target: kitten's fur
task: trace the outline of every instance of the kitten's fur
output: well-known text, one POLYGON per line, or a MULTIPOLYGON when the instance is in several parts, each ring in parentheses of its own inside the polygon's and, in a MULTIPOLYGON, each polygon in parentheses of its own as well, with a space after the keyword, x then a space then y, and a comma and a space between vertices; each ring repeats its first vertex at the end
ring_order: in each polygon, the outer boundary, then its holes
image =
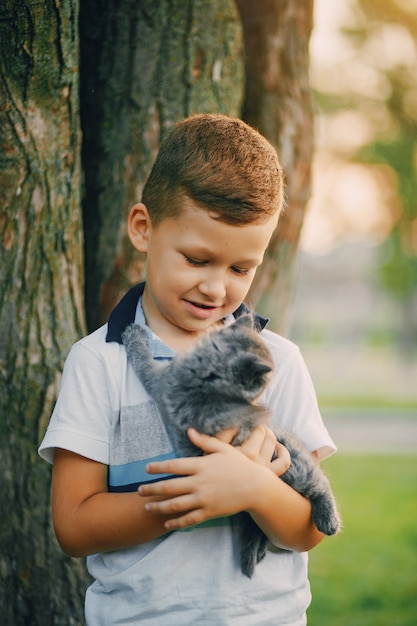
MULTIPOLYGON (((189 427, 213 436, 227 428, 239 426, 239 431, 232 443, 237 446, 245 441, 256 424, 270 422, 270 414, 266 407, 254 403, 264 388, 273 368, 272 358, 260 336, 253 328, 253 316, 244 314, 232 324, 206 335, 191 352, 179 353, 169 362, 159 363, 154 360, 149 349, 146 330, 137 325, 130 325, 122 335, 128 358, 146 390, 156 403, 173 443, 176 452, 181 456, 201 455, 202 451, 193 445, 186 434, 189 427)), ((311 501, 312 519, 320 531, 328 535, 336 534, 340 527, 340 520, 328 480, 309 452, 293 433, 275 430, 276 438, 288 448, 291 458, 291 466, 280 478, 311 501)), ((251 577, 255 566, 265 555, 268 542, 267 538, 247 513, 240 513, 243 520, 240 539, 241 553, 241 567, 244 574, 251 577)))

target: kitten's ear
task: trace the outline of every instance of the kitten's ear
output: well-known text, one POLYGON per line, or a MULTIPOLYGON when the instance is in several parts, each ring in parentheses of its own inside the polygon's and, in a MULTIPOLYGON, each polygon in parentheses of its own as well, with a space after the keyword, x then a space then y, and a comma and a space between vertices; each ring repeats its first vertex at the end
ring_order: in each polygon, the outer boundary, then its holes
POLYGON ((250 313, 246 313, 244 314, 239 316, 236 320, 232 327, 239 328, 244 327, 252 329, 254 326, 254 319, 252 314, 250 313))
POLYGON ((272 370, 271 366, 267 364, 265 360, 253 354, 245 354, 236 359, 232 364, 233 370, 237 378, 248 393, 259 393, 264 385, 266 384, 267 376, 272 370))

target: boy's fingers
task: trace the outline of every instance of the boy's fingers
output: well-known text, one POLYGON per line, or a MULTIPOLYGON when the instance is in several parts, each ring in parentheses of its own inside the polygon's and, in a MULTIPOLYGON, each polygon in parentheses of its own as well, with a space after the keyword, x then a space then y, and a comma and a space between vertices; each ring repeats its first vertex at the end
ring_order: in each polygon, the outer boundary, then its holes
POLYGON ((277 441, 275 448, 276 455, 276 459, 271 462, 271 469, 276 476, 280 476, 286 472, 289 468, 291 464, 291 458, 290 454, 288 450, 284 445, 277 441))
POLYGON ((172 459, 164 461, 152 462, 146 465, 146 472, 149 474, 167 474, 169 480, 169 475, 187 475, 195 473, 195 458, 199 457, 192 457, 188 458, 184 457, 185 458, 172 459))
POLYGON ((189 438, 192 443, 207 453, 220 452, 218 451, 224 450, 224 446, 228 444, 227 438, 233 439, 234 435, 236 434, 235 429, 228 429, 224 431, 217 437, 213 437, 199 432, 192 428, 189 428, 187 432, 189 438))
POLYGON ((224 442, 225 443, 230 444, 239 431, 239 427, 235 427, 233 428, 229 428, 222 431, 217 434, 216 437, 219 440, 224 442))
MULTIPOLYGON (((151 462, 146 467, 146 472, 150 474, 166 474, 189 475, 194 474, 199 471, 201 462, 203 461, 203 456, 199 455, 200 456, 176 458, 158 462, 151 462)), ((230 450, 231 446, 218 438, 200 433, 190 427, 188 434, 191 441, 204 452, 208 454, 216 452, 222 452, 230 450)))
POLYGON ((290 454, 288 450, 281 442, 277 441, 275 443, 275 448, 276 456, 282 460, 282 461, 288 465, 287 469, 288 469, 291 463, 291 458, 290 454))
MULTIPOLYGON (((176 498, 172 493, 170 498, 165 493, 166 499, 145 503, 145 510, 149 513, 170 516, 174 516, 167 520, 164 524, 167 530, 172 530, 189 527, 202 522, 206 520, 203 509, 198 508, 198 501, 194 494, 190 494, 180 495, 184 492, 180 491, 180 493, 176 498)), ((142 486, 138 489, 139 495, 145 495, 146 486, 142 486)))
POLYGON ((263 447, 265 454, 265 447, 269 445, 271 449, 271 454, 268 459, 270 459, 274 450, 275 442, 268 435, 268 430, 265 426, 258 425, 253 430, 249 437, 240 447, 242 451, 249 458, 253 460, 257 460, 263 447))
POLYGON ((142 496, 164 496, 169 498, 184 494, 189 491, 189 485, 185 476, 180 478, 170 478, 165 480, 161 480, 146 484, 140 485, 137 492, 142 496))
POLYGON ((175 498, 153 502, 149 502, 145 504, 145 510, 150 513, 154 513, 168 515, 172 515, 179 514, 190 511, 195 503, 195 499, 192 495, 186 494, 188 495, 180 496, 175 498))
POLYGON ((199 524, 207 520, 207 518, 202 510, 196 509, 176 518, 170 519, 165 522, 165 527, 169 530, 174 530, 182 528, 185 528, 199 524))
POLYGON ((262 444, 267 436, 268 430, 266 426, 260 425, 256 425, 253 429, 251 433, 246 441, 242 446, 247 446, 245 445, 251 446, 255 448, 259 448, 262 444))

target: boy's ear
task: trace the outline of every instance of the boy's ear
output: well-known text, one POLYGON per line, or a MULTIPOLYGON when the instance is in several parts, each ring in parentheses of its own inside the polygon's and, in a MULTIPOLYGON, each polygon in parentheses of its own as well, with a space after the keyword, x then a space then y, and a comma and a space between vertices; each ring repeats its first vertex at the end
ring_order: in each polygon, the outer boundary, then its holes
POLYGON ((141 203, 137 203, 132 208, 129 214, 128 221, 128 235, 133 246, 140 252, 147 253, 149 233, 151 229, 151 221, 148 210, 145 204, 141 203))

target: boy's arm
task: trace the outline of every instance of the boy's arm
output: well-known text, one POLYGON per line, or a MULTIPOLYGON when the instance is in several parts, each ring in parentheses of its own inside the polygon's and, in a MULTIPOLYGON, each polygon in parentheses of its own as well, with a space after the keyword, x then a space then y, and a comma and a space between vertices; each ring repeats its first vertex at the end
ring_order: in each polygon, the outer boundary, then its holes
MULTIPOLYGON (((145 503, 145 509, 156 515, 168 515, 165 528, 169 530, 186 527, 217 517, 230 515, 247 510, 273 544, 286 549, 304 551, 311 549, 322 540, 323 534, 318 531, 311 519, 311 506, 309 501, 285 483, 262 461, 242 446, 242 451, 226 443, 190 430, 189 435, 193 443, 204 450, 205 456, 151 463, 147 469, 151 474, 172 473, 181 477, 140 486, 139 493, 143 496, 158 496, 160 501, 145 503)), ((254 433, 248 440, 248 447, 252 446, 258 434, 254 433)))
POLYGON ((162 514, 150 515, 145 510, 144 505, 150 499, 138 498, 137 493, 108 493, 107 488, 107 466, 63 449, 56 449, 52 482, 52 512, 55 531, 59 542, 64 551, 73 556, 79 557, 95 553, 122 549, 151 540, 168 532, 164 524, 168 517, 162 514))
MULTIPOLYGON (((269 468, 265 460, 271 458, 271 442, 258 430, 248 441, 243 454, 237 449, 217 439, 194 433, 193 442, 204 449, 206 456, 174 460, 175 473, 191 475, 164 481, 141 487, 140 493, 148 496, 138 498, 137 493, 108 493, 107 488, 107 466, 66 450, 56 449, 52 485, 52 511, 55 530, 60 545, 69 555, 78 557, 90 554, 127 548, 156 538, 175 528, 185 527, 213 518, 232 514, 247 509, 274 544, 293 549, 307 550, 322 538, 310 520, 311 510, 309 502, 275 476, 286 470, 287 464, 284 453, 281 469, 269 468)), ((153 464, 153 473, 162 471, 160 464, 153 464)))

